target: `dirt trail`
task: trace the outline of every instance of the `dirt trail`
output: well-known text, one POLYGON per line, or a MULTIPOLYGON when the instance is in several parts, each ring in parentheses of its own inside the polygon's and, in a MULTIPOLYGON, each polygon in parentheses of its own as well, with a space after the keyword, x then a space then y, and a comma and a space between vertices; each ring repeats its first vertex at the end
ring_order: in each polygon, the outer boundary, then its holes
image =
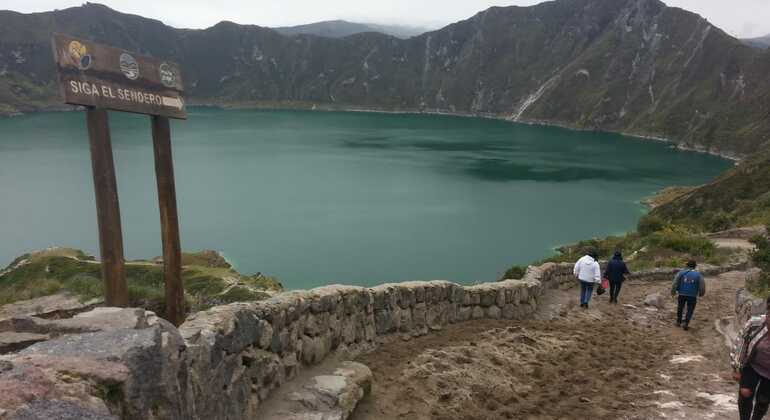
POLYGON ((673 326, 675 304, 669 293, 670 283, 627 282, 620 297, 621 305, 609 305, 607 295, 595 297, 589 310, 576 306, 577 290, 552 291, 541 304, 536 319, 524 321, 480 321, 451 326, 440 333, 407 341, 395 337, 374 352, 359 358, 375 373, 372 395, 363 401, 353 416, 353 420, 396 419, 530 419, 542 420, 577 419, 732 419, 737 417, 734 394, 736 385, 730 380, 730 370, 724 340, 714 327, 718 319, 732 316, 735 290, 743 284, 745 273, 735 272, 708 279, 709 293, 699 301, 690 331, 684 331, 673 326), (660 310, 642 306, 645 296, 658 291, 664 296, 665 308, 660 310))

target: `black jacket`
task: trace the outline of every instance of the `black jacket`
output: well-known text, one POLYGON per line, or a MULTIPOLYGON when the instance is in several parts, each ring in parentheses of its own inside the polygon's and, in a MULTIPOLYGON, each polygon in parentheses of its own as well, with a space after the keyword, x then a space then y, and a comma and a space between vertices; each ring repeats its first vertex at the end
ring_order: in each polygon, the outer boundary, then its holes
POLYGON ((625 263, 622 259, 617 259, 613 258, 613 259, 609 261, 603 276, 609 280, 609 281, 617 283, 618 282, 623 282, 625 279, 625 275, 630 274, 630 273, 625 263))

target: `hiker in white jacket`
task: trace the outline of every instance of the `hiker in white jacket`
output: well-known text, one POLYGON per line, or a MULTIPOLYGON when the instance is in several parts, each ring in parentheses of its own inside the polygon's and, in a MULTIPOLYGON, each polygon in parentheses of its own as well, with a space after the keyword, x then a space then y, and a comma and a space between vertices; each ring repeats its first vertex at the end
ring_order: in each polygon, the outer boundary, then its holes
POLYGON ((591 251, 586 255, 578 260, 574 267, 573 273, 580 282, 581 287, 580 298, 580 306, 583 308, 588 308, 588 304, 593 294, 594 284, 601 284, 601 269, 598 260, 598 256, 595 251, 591 251))

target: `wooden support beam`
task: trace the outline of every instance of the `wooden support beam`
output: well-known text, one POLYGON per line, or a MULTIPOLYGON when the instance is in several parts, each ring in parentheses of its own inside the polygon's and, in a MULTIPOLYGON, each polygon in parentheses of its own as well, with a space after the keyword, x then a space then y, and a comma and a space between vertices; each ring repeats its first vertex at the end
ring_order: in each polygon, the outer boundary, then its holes
POLYGON ((184 296, 184 290, 181 278, 181 250, 173 165, 170 136, 170 126, 168 117, 152 116, 152 132, 161 224, 161 232, 163 248, 166 310, 166 319, 178 327, 185 319, 184 296))
POLYGON ((90 145, 97 212, 102 268, 102 276, 105 287, 105 304, 109 306, 128 307, 128 294, 125 276, 124 256, 121 221, 114 163, 108 120, 107 110, 88 107, 87 113, 87 123, 90 145))

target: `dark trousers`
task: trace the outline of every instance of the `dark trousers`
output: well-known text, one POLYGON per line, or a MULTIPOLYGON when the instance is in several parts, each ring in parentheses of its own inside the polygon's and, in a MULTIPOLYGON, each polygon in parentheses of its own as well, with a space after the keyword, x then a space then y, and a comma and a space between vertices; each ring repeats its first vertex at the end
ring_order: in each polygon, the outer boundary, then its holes
POLYGON ((581 305, 589 303, 593 293, 594 283, 590 282, 586 282, 581 280, 580 282, 581 288, 580 301, 581 305))
POLYGON ((622 281, 616 281, 618 282, 610 281, 610 299, 611 303, 612 301, 616 302, 622 286, 622 281))
POLYGON ((686 296, 678 295, 677 318, 677 322, 682 323, 683 310, 686 305, 686 313, 684 321, 684 324, 689 324, 692 318, 695 307, 697 303, 697 297, 693 296, 686 296))
POLYGON ((760 376, 748 363, 741 372, 740 389, 750 389, 752 392, 750 396, 744 396, 739 392, 738 406, 739 410, 740 420, 759 420, 763 418, 767 412, 770 404, 770 379, 760 376))

